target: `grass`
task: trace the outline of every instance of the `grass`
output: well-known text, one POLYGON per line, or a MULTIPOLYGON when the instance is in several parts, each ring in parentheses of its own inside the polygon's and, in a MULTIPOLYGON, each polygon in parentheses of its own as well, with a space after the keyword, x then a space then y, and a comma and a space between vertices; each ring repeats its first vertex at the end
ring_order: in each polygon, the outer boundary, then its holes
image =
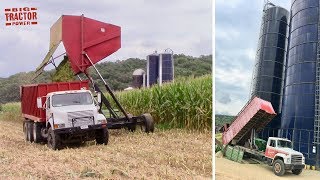
MULTIPOLYGON (((126 111, 134 115, 140 115, 147 112, 150 112, 159 128, 167 129, 168 128, 182 128, 191 130, 206 131, 211 131, 212 127, 212 78, 210 74, 199 78, 184 78, 176 80, 174 83, 168 83, 161 86, 154 86, 150 88, 146 88, 129 91, 116 92, 116 96, 126 111)), ((110 95, 106 97, 110 99, 110 95)))

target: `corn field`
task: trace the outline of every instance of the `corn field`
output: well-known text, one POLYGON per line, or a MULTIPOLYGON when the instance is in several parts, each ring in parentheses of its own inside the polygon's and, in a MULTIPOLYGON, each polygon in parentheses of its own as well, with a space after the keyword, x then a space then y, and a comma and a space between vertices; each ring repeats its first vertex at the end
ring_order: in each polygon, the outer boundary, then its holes
POLYGON ((0 120, 18 121, 20 121, 22 120, 20 104, 20 103, 15 102, 13 103, 7 103, 1 106, 0 113, 0 120))
MULTIPOLYGON (((117 92, 116 95, 118 99, 126 111, 134 115, 140 115, 147 112, 151 113, 158 127, 169 128, 184 128, 192 130, 198 130, 203 131, 212 129, 212 79, 211 74, 197 78, 181 78, 172 83, 163 84, 161 87, 156 85, 150 88, 145 88, 136 90, 117 92)), ((109 100, 111 98, 107 96, 109 100)))

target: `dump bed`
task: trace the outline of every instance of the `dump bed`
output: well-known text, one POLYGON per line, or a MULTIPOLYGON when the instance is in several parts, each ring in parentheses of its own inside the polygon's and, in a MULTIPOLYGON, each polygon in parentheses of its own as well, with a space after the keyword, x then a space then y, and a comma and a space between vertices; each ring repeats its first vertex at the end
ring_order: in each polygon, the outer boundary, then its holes
POLYGON ((233 144, 243 145, 246 140, 250 138, 251 130, 254 129, 258 132, 262 130, 276 115, 276 114, 270 102, 261 99, 257 97, 255 97, 249 101, 239 113, 238 115, 235 119, 230 126, 223 134, 222 140, 225 145, 230 143, 233 144))
POLYGON ((42 97, 42 102, 44 103, 46 99, 45 97, 48 93, 53 92, 62 91, 75 90, 79 90, 83 88, 89 89, 89 86, 88 81, 77 81, 73 82, 66 82, 52 83, 40 84, 36 84, 21 86, 20 90, 21 100, 21 105, 22 115, 23 117, 31 120, 40 122, 44 122, 46 117, 44 109, 41 109, 37 108, 37 99, 38 97, 42 97))

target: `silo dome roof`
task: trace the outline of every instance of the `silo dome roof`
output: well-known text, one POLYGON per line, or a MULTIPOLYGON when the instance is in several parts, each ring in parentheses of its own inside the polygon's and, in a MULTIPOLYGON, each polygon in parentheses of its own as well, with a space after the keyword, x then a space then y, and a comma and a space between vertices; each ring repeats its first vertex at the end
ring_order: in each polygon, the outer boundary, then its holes
POLYGON ((141 75, 145 74, 145 71, 142 69, 136 69, 133 73, 133 75, 141 75))

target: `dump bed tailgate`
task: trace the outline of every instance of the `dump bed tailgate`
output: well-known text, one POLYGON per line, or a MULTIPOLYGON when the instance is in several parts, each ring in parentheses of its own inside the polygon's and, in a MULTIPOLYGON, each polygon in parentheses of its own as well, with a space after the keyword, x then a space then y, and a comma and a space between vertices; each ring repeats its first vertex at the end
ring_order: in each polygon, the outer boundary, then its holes
POLYGON ((255 97, 249 101, 239 113, 230 126, 223 134, 222 141, 223 139, 223 144, 229 144, 231 141, 231 144, 237 144, 246 140, 250 137, 251 130, 254 129, 258 132, 262 130, 276 115, 276 114, 270 102, 261 99, 257 97, 255 97))

